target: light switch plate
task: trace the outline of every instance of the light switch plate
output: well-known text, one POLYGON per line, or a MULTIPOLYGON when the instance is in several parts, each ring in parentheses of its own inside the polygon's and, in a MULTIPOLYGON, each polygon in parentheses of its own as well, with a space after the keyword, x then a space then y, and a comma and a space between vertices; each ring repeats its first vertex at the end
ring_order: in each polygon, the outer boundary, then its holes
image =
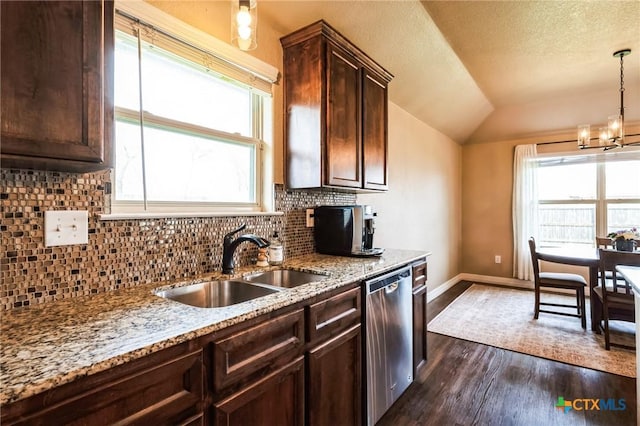
POLYGON ((311 209, 306 209, 306 227, 314 227, 314 216, 313 218, 314 213, 314 209, 310 208, 311 209))
POLYGON ((45 246, 55 246, 81 244, 88 244, 88 212, 85 210, 75 210, 73 211, 45 211, 44 231, 45 241, 45 246))

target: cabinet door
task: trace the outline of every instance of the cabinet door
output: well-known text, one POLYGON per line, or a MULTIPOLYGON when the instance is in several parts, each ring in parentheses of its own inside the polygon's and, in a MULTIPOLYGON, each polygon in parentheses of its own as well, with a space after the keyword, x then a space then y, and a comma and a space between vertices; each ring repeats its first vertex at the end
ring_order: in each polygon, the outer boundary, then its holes
POLYGON ((276 425, 280 426, 295 425, 302 425, 304 421, 304 357, 299 357, 298 359, 249 386, 219 402, 213 408, 216 426, 239 426, 243 425, 260 426, 267 426, 276 425))
POLYGON ((427 357, 427 338, 426 334, 427 330, 427 289, 426 284, 413 290, 413 356, 414 378, 416 378, 421 367, 426 363, 427 357))
POLYGON ((285 145, 284 149, 285 159, 285 175, 287 188, 317 188, 322 186, 324 174, 322 170, 323 158, 323 126, 325 122, 323 103, 325 98, 324 87, 323 83, 325 74, 325 58, 322 54, 323 40, 319 37, 313 37, 300 43, 285 47, 283 53, 283 81, 285 101, 285 145))
POLYGON ((325 181, 327 185, 358 188, 362 188, 361 161, 360 124, 360 107, 359 103, 360 95, 360 72, 358 64, 355 59, 345 51, 328 42, 327 75, 327 115, 326 154, 326 176, 325 181))
POLYGON ((112 98, 111 69, 112 53, 105 54, 104 45, 113 46, 113 1, 92 1, 1 1, 1 74, 2 154, 3 166, 10 166, 75 171, 104 169, 109 166, 110 145, 109 140, 111 121, 110 105, 105 108, 104 98, 109 105, 112 98))
POLYGON ((361 425, 362 394, 361 371, 361 326, 359 324, 310 351, 308 355, 308 369, 307 400, 308 424, 321 426, 326 425, 361 425))
POLYGON ((386 83, 364 69, 363 74, 362 90, 363 94, 362 119, 363 171, 363 185, 364 189, 386 190, 388 186, 387 122, 387 87, 386 83))
POLYGON ((422 259, 412 264, 413 290, 413 344, 414 350, 413 354, 414 378, 417 377, 418 371, 425 363, 427 358, 426 323, 427 325, 427 289, 426 285, 427 277, 427 263, 426 259, 422 259))

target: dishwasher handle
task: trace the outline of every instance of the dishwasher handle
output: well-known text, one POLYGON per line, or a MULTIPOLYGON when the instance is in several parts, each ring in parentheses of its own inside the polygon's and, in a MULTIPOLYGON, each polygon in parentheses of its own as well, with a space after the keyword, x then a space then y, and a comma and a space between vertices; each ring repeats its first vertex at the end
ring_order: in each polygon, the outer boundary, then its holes
POLYGON ((393 283, 385 287, 385 294, 390 294, 397 290, 399 286, 398 282, 393 283))
POLYGON ((392 293, 398 287, 398 283, 403 280, 410 279, 411 275, 410 269, 408 267, 404 269, 399 271, 394 271, 384 276, 367 281, 365 283, 368 295, 376 292, 384 288, 387 294, 392 293), (390 289, 385 288, 389 286, 395 284, 395 287, 390 289))

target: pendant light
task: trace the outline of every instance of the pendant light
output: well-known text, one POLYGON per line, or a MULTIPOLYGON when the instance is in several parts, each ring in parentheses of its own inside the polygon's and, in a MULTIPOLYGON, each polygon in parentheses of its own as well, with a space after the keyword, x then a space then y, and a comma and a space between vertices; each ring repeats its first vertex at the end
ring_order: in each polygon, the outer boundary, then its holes
MULTIPOLYGON (((598 128, 598 136, 599 146, 606 150, 631 145, 638 145, 638 143, 625 143, 624 122, 624 57, 631 53, 631 49, 625 49, 614 52, 613 56, 620 59, 620 106, 618 114, 609 116, 607 126, 598 128)), ((590 133, 590 125, 584 124, 578 126, 577 142, 580 149, 591 148, 590 145, 591 138, 590 133)))
POLYGON ((231 41, 233 45, 244 51, 254 50, 257 46, 257 0, 232 0, 231 15, 231 41))

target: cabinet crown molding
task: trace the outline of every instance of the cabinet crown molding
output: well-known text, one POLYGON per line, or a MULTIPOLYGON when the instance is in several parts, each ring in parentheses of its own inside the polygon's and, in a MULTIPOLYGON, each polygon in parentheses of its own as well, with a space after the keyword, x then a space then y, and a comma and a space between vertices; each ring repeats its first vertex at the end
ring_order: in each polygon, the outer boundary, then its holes
POLYGON ((357 58, 361 62, 377 74, 379 78, 388 83, 393 79, 393 75, 370 57, 347 38, 330 25, 325 20, 319 20, 288 35, 280 39, 282 47, 285 49, 315 36, 322 35, 327 39, 339 45, 357 58))

